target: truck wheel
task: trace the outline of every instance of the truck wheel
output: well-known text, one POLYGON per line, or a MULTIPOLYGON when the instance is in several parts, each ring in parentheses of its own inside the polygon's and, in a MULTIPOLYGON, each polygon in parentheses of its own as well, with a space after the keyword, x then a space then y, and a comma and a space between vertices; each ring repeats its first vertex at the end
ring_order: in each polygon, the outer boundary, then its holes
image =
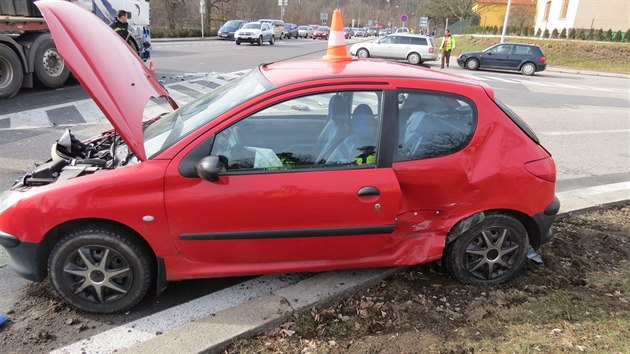
POLYGON ((6 98, 14 96, 18 92, 21 87, 24 73, 23 72, 22 65, 19 58, 13 50, 6 46, 0 44, 0 98, 6 98))
POLYGON ((37 47, 35 55, 34 69, 36 76, 41 83, 47 87, 52 88, 56 88, 62 86, 69 76, 69 71, 64 61, 58 52, 54 44, 53 40, 49 38, 45 40, 37 47))

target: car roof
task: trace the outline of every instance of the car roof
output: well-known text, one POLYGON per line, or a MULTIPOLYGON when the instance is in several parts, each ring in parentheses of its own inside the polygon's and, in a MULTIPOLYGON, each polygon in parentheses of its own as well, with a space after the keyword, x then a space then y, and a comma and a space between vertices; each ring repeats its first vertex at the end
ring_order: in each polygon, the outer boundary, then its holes
POLYGON ((410 37, 431 38, 427 35, 415 34, 405 32, 403 33, 392 33, 391 36, 395 36, 410 37))
POLYGON ((493 46, 501 44, 519 45, 534 47, 539 47, 540 46, 526 43, 510 42, 504 42, 502 43, 498 43, 491 45, 493 46))
POLYGON ((405 64, 389 61, 374 59, 350 59, 340 62, 334 62, 323 60, 285 61, 260 65, 259 70, 274 86, 282 86, 293 83, 325 79, 333 79, 343 77, 400 77, 447 81, 476 86, 483 86, 477 81, 469 78, 420 67, 415 67, 405 64))

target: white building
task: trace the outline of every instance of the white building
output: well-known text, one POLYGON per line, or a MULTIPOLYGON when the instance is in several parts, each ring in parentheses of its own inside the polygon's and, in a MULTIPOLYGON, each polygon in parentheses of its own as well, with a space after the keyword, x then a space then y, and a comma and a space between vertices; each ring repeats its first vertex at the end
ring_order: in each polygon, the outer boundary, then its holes
POLYGON ((630 28, 630 0, 538 0, 537 12, 535 28, 543 31, 546 29, 550 31, 575 28, 590 29, 590 28, 617 31, 620 30, 624 32, 630 28))

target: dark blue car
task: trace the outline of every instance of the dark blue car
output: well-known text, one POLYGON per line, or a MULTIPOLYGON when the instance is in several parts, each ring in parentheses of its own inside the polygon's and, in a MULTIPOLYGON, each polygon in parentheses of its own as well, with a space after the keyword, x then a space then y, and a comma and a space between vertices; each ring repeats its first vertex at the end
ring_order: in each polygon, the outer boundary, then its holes
POLYGON ((229 39, 233 40, 234 38, 234 32, 239 29, 245 24, 248 22, 244 20, 229 20, 219 29, 218 33, 218 37, 222 39, 229 39))
POLYGON ((540 47, 535 45, 516 43, 500 43, 492 46, 480 52, 471 52, 461 54, 457 60, 459 66, 472 70, 483 69, 496 69, 521 71, 522 74, 530 76, 537 72, 546 70, 546 58, 540 47))

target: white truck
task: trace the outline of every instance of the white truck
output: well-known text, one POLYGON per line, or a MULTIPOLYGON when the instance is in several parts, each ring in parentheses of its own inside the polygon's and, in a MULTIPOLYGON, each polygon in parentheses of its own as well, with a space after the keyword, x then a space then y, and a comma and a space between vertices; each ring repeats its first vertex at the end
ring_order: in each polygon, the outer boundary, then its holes
MULTIPOLYGON (((47 87, 54 88, 61 87, 69 76, 69 71, 56 49, 45 22, 32 0, 0 0, 0 99, 14 96, 23 87, 28 88, 33 87, 35 80, 47 87)), ((111 23, 115 20, 117 11, 122 9, 128 12, 129 31, 130 35, 127 42, 138 54, 142 59, 147 60, 150 56, 150 32, 149 28, 150 16, 150 9, 149 0, 66 0, 76 4, 93 13, 107 24, 111 23)))

